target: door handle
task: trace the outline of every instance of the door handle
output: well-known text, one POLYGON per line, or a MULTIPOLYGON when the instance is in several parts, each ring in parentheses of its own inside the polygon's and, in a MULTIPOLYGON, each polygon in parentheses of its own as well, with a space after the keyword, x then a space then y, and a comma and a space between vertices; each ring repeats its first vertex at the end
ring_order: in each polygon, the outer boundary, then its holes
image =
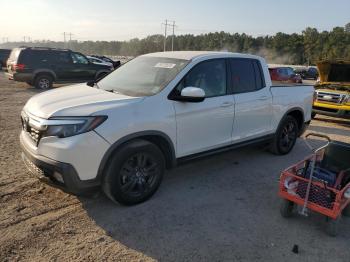
POLYGON ((221 107, 228 107, 233 105, 233 102, 232 102, 226 101, 228 102, 223 102, 221 105, 221 107))
POLYGON ((257 99, 261 101, 266 100, 270 98, 267 96, 262 96, 257 99))

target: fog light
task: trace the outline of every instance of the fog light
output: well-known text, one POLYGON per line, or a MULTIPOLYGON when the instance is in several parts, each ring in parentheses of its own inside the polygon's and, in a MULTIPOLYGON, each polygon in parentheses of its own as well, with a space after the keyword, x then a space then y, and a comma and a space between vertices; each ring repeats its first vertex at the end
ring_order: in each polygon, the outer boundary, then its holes
POLYGON ((63 183, 64 183, 64 182, 63 178, 61 174, 57 172, 54 172, 53 176, 58 182, 63 183))

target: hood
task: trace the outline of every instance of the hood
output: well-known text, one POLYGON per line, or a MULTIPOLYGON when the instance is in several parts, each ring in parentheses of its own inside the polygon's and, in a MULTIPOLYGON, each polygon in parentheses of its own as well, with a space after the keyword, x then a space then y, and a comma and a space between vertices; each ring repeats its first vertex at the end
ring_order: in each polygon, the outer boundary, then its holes
POLYGON ((350 61, 336 60, 334 61, 322 61, 317 63, 317 67, 319 72, 320 77, 320 81, 319 85, 338 85, 344 88, 349 88, 350 90, 350 61))
POLYGON ((62 87, 58 88, 38 94, 29 99, 24 108, 25 111, 35 116, 46 119, 53 116, 87 116, 97 114, 99 111, 108 109, 140 101, 144 98, 140 97, 132 97, 120 94, 113 93, 103 90, 88 86, 85 84, 79 84, 66 87, 62 87))

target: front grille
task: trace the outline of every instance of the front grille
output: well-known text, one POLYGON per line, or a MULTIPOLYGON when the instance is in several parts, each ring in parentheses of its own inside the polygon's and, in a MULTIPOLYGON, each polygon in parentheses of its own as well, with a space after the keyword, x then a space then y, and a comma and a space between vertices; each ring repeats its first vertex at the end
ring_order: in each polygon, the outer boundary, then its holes
POLYGON ((320 102, 324 102, 338 104, 342 104, 346 96, 345 94, 340 94, 324 92, 317 91, 317 95, 316 100, 320 102))

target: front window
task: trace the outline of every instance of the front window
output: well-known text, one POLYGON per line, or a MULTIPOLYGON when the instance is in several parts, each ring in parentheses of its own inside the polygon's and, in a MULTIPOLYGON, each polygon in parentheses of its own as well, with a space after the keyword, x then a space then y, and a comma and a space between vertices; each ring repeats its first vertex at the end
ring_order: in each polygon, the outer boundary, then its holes
POLYGON ((74 64, 89 64, 89 62, 86 57, 78 53, 72 53, 71 56, 72 56, 72 60, 74 64))
POLYGON ((142 56, 134 59, 119 68, 98 82, 99 88, 131 96, 150 96, 158 93, 187 65, 188 61, 179 59, 154 57, 142 56))
POLYGON ((215 59, 202 62, 195 66, 184 78, 178 85, 176 88, 179 94, 184 87, 197 87, 203 89, 207 98, 212 97, 226 95, 226 64, 224 59, 215 59))

